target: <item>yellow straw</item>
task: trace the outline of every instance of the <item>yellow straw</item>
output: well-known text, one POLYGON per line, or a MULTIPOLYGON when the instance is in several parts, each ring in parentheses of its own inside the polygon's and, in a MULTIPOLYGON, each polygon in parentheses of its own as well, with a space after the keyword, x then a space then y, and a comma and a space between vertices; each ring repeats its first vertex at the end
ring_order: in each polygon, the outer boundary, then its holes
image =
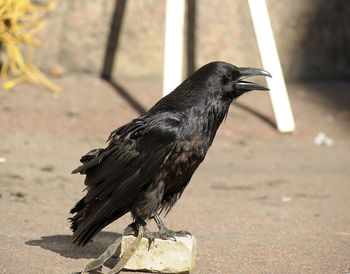
POLYGON ((32 62, 34 54, 34 47, 40 45, 40 41, 32 36, 40 30, 45 22, 41 19, 44 13, 50 12, 55 6, 54 0, 46 0, 46 6, 38 5, 33 3, 29 0, 7 0, 5 1, 0 1, 0 47, 5 53, 5 58, 2 65, 0 73, 1 78, 7 79, 9 75, 16 78, 6 81, 3 85, 3 89, 8 90, 20 83, 25 81, 29 81, 40 84, 55 92, 61 92, 60 88, 52 83, 47 78, 32 62), (20 49, 25 47, 27 48, 28 56, 26 61, 20 49))

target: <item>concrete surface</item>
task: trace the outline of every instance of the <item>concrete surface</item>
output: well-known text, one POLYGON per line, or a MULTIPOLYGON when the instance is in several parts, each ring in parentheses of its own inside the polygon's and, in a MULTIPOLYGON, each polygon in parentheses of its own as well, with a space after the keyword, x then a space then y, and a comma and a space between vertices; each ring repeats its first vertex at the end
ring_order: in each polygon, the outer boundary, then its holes
MULTIPOLYGON (((268 95, 262 92, 252 92, 242 97, 232 106, 227 119, 221 127, 210 151, 177 204, 164 220, 166 225, 173 230, 187 230, 196 237, 198 254, 194 273, 345 273, 350 271, 350 101, 349 82, 319 82, 288 84, 297 127, 295 134, 281 135, 273 127, 273 117, 268 95), (335 142, 333 146, 315 146, 314 140, 319 132, 323 132, 335 142)), ((116 238, 131 221, 129 214, 106 228, 90 243, 84 248, 72 247, 68 219, 70 209, 83 194, 83 176, 69 174, 78 165, 80 156, 92 148, 104 146, 106 138, 112 130, 139 115, 107 82, 82 75, 73 75, 56 81, 64 91, 59 95, 54 95, 46 90, 30 84, 23 84, 8 92, 0 91, 0 156, 6 160, 0 167, 0 273, 70 273, 82 269, 85 264, 100 255, 116 238)), ((122 83, 139 104, 147 108, 153 105, 161 95, 161 83, 147 82, 122 83)), ((111 260, 106 264, 106 268, 112 268, 115 262, 111 260)), ((152 222, 151 229, 157 227, 152 222)))

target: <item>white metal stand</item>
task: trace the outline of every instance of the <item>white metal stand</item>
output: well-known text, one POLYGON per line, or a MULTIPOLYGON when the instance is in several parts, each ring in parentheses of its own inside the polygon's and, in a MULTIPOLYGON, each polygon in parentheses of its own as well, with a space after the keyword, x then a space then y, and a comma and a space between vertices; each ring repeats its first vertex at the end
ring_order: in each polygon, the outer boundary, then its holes
POLYGON ((165 96, 178 86, 182 81, 183 59, 183 50, 184 28, 185 0, 166 0, 166 15, 165 38, 164 67, 163 78, 163 95, 165 96))
MULTIPOLYGON (((275 42, 267 8, 265 0, 248 0, 251 15, 261 57, 264 69, 268 71, 272 74, 273 78, 267 78, 267 83, 270 90, 270 95, 278 129, 282 132, 291 132, 295 130, 295 125, 285 83, 275 42)), ((164 58, 163 93, 164 96, 170 92, 181 83, 182 78, 183 45, 184 29, 185 0, 167 0, 166 9, 165 53, 164 58)))
POLYGON ((291 132, 295 130, 295 125, 283 75, 271 25, 265 0, 248 0, 251 16, 253 23, 260 53, 264 69, 270 72, 273 78, 266 78, 268 86, 270 90, 270 96, 275 116, 278 129, 282 132, 291 132))

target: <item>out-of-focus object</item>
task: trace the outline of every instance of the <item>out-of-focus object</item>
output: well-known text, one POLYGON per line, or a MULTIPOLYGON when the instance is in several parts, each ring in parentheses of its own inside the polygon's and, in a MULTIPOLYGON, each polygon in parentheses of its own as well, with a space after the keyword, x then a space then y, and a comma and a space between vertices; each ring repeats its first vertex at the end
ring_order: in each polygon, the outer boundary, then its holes
POLYGON ((165 34, 164 64, 163 83, 163 95, 165 96, 173 90, 182 82, 183 56, 183 41, 185 4, 185 0, 166 0, 166 11, 165 34))
POLYGON ((248 0, 251 16, 253 23, 260 53, 264 69, 270 72, 273 77, 274 78, 266 79, 270 92, 270 96, 275 116, 278 129, 282 132, 291 132, 295 130, 295 125, 289 100, 283 74, 279 59, 277 48, 275 42, 267 8, 265 0, 248 0))
POLYGON ((282 202, 291 202, 292 200, 292 198, 287 196, 284 196, 281 198, 282 202))
POLYGON ((332 146, 334 145, 334 141, 330 138, 329 138, 324 134, 326 133, 320 132, 316 137, 314 141, 315 145, 319 145, 332 146))
POLYGON ((40 41, 32 36, 44 25, 42 16, 53 9, 55 5, 53 0, 38 1, 22 0, 2 0, 0 3, 0 42, 1 48, 5 53, 5 57, 2 61, 2 65, 0 74, 1 78, 6 79, 10 73, 16 78, 6 81, 3 85, 3 90, 8 90, 12 88, 16 85, 27 80, 36 83, 41 84, 55 92, 60 92, 60 88, 49 81, 46 77, 33 63, 34 51, 34 47, 40 45, 40 41), (21 50, 25 46, 27 50, 25 59, 21 50))
POLYGON ((7 161, 5 157, 0 157, 0 164, 2 164, 6 162, 7 161))
POLYGON ((53 66, 52 66, 50 70, 50 74, 55 77, 60 77, 64 75, 65 73, 66 72, 64 67, 58 64, 57 64, 53 66))

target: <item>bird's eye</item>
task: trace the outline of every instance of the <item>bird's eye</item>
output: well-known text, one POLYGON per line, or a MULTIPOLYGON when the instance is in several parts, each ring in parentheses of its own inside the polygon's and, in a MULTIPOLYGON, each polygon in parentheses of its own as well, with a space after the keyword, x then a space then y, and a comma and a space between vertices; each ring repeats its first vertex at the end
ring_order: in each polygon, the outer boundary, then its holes
POLYGON ((226 72, 225 77, 226 78, 229 80, 231 80, 233 77, 233 72, 230 70, 226 72))
POLYGON ((222 84, 226 85, 227 84, 233 79, 233 72, 230 70, 226 72, 223 76, 221 82, 222 80, 222 84))

